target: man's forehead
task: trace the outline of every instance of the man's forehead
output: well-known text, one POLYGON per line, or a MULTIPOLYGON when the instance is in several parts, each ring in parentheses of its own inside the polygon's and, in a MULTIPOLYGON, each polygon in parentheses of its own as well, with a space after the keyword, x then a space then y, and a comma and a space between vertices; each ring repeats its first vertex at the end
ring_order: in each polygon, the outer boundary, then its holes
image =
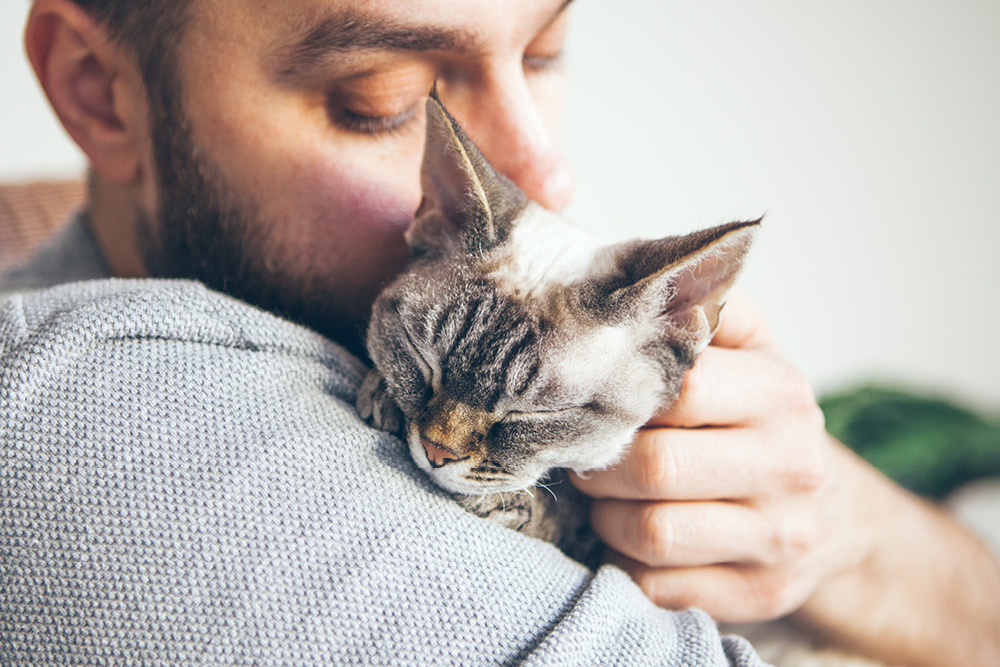
POLYGON ((308 57, 325 50, 329 52, 363 49, 441 50, 464 52, 482 50, 491 39, 506 30, 538 30, 553 20, 572 0, 426 0, 420 2, 384 0, 300 0, 276 3, 265 0, 195 0, 196 26, 203 17, 218 32, 240 31, 245 36, 252 34, 271 42, 270 46, 285 53, 308 57))

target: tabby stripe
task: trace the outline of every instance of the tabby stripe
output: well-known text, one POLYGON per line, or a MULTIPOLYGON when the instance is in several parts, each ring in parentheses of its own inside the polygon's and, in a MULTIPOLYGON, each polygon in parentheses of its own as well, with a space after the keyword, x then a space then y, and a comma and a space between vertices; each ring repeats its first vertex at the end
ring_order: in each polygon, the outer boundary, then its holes
POLYGON ((436 313, 431 324, 430 337, 432 344, 437 344, 440 340, 444 329, 454 312, 455 308, 455 304, 450 304, 434 312, 436 313))
POLYGON ((508 394, 515 396, 521 396, 529 385, 534 374, 537 370, 539 363, 537 355, 531 355, 527 369, 515 363, 517 358, 530 351, 530 347, 537 343, 537 335, 534 330, 528 329, 520 338, 516 346, 512 346, 503 362, 505 373, 503 383, 508 394))
POLYGON ((463 314, 464 318, 458 331, 453 333, 453 337, 449 352, 453 351, 458 352, 460 348, 468 347, 472 342, 468 338, 468 334, 477 322, 479 310, 482 306, 482 298, 474 298, 468 303, 463 314))

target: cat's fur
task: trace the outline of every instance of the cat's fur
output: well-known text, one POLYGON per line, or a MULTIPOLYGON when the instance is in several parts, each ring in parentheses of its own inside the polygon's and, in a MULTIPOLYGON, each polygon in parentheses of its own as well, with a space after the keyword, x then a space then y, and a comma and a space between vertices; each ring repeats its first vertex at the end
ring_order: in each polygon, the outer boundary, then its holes
POLYGON ((583 515, 568 482, 553 488, 557 503, 547 491, 531 489, 559 469, 590 470, 614 464, 641 425, 678 395, 684 375, 716 330, 726 294, 737 275, 760 221, 734 223, 678 237, 602 245, 534 202, 492 166, 433 96, 427 104, 427 139, 423 167, 424 200, 406 237, 413 257, 407 270, 384 290, 374 304, 366 343, 375 368, 364 382, 357 401, 360 413, 373 424, 404 436, 416 464, 471 511, 567 548, 576 537, 583 515))

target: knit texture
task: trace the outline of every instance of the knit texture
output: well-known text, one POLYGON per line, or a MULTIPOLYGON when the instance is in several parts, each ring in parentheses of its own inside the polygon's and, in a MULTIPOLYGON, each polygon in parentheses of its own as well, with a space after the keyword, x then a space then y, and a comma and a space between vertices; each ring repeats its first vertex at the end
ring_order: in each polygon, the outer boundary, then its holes
POLYGON ((33 255, 3 269, 0 273, 0 297, 4 291, 25 290, 84 280, 109 277, 108 270, 84 221, 84 213, 78 213, 42 244, 33 255))
POLYGON ((652 605, 622 571, 608 567, 593 574, 552 547, 463 512, 414 467, 399 439, 365 426, 352 406, 365 369, 357 359, 319 335, 191 282, 97 280, 9 296, 0 307, 0 665, 55 664, 476 665, 755 665, 761 663, 743 640, 722 637, 701 611, 670 613, 652 605))

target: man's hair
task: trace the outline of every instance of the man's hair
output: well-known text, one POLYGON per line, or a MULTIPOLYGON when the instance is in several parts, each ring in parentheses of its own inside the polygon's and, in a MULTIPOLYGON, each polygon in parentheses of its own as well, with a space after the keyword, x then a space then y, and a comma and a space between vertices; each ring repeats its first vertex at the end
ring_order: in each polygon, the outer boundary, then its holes
POLYGON ((135 54, 143 75, 148 85, 151 77, 159 77, 165 67, 172 68, 175 51, 181 35, 191 0, 72 0, 87 11, 99 22, 106 26, 111 38, 135 54))

